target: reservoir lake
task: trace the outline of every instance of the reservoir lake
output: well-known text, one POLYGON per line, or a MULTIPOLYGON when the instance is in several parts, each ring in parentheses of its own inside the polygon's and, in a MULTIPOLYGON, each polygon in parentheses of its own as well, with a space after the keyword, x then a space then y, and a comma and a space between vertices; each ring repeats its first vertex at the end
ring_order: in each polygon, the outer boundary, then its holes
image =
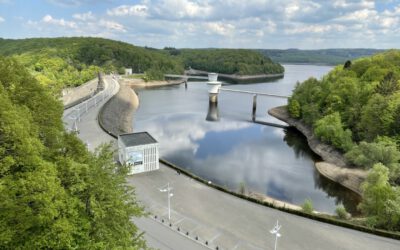
MULTIPOLYGON (((327 179, 319 174, 313 163, 321 159, 311 151, 304 136, 293 128, 280 128, 252 123, 251 119, 253 95, 221 91, 218 98, 218 107, 209 107, 208 85, 204 82, 189 82, 186 90, 184 84, 152 89, 136 90, 140 100, 140 105, 134 116, 133 126, 135 132, 147 131, 159 142, 160 157, 189 171, 194 174, 219 185, 238 192, 243 185, 246 192, 254 192, 301 206, 307 198, 311 200, 316 211, 334 213, 336 206, 342 203, 351 214, 357 214, 356 207, 361 198, 351 191, 327 179), (206 118, 214 118, 218 117, 218 121, 208 121, 206 118)), ((291 95, 296 84, 311 77, 320 78, 331 70, 331 66, 299 65, 285 65, 285 78, 262 83, 250 84, 238 84, 222 86, 231 89, 254 91, 281 95, 291 95)), ((281 124, 285 124, 267 114, 268 109, 287 104, 287 99, 258 96, 256 120, 281 124)))

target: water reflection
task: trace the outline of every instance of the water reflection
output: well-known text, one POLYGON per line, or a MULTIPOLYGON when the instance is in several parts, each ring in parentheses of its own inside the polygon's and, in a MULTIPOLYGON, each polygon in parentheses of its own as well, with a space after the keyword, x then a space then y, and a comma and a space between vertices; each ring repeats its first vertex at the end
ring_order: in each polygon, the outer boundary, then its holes
POLYGON ((283 129, 264 126, 243 121, 237 121, 221 118, 221 122, 215 123, 206 122, 199 114, 171 114, 159 116, 140 123, 160 142, 160 153, 162 157, 188 170, 197 175, 233 190, 238 190, 242 181, 250 191, 263 193, 271 197, 297 204, 302 204, 306 198, 310 198, 313 202, 316 209, 329 212, 333 212, 338 202, 343 202, 348 209, 355 210, 348 205, 355 203, 345 195, 337 199, 337 185, 329 186, 318 175, 313 165, 317 157, 305 145, 304 138, 299 137, 296 131, 289 129, 283 129), (329 187, 329 193, 324 189, 329 187))
MULTIPOLYGON (((270 127, 246 122, 251 115, 252 103, 252 97, 240 95, 233 93, 224 93, 220 95, 218 106, 209 105, 207 87, 204 83, 189 83, 190 86, 186 92, 184 86, 150 90, 144 90, 140 92, 141 102, 139 109, 136 114, 134 126, 136 131, 149 131, 160 143, 160 156, 178 165, 203 178, 236 191, 239 189, 240 183, 245 183, 246 189, 296 204, 302 204, 307 197, 312 200, 315 208, 320 211, 333 212, 338 204, 342 202, 349 211, 355 211, 355 207, 359 200, 353 193, 330 181, 320 176, 314 166, 314 161, 319 160, 317 156, 310 150, 304 137, 295 130, 270 127)), ((306 79, 308 74, 312 75, 325 73, 329 68, 302 65, 286 67, 286 77, 275 82, 250 85, 234 85, 229 88, 243 89, 289 95, 296 81, 306 79)), ((259 98, 257 109, 257 120, 268 119, 274 119, 266 115, 266 110, 271 107, 284 104, 285 100, 266 98, 259 98)))
POLYGON ((207 121, 219 121, 219 114, 218 103, 216 102, 209 102, 207 115, 206 118, 207 121))

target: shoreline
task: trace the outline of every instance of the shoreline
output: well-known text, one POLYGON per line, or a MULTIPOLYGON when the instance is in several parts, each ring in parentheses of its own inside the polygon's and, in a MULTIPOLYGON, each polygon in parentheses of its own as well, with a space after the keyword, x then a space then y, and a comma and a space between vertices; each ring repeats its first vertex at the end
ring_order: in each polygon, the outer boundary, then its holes
POLYGON ((168 86, 179 85, 185 82, 184 80, 180 80, 160 81, 149 81, 147 82, 142 79, 130 78, 120 78, 119 81, 121 86, 128 86, 132 88, 139 88, 137 89, 146 88, 152 88, 168 86))
POLYGON ((345 187, 361 196, 362 196, 361 183, 367 178, 367 171, 362 169, 349 167, 349 163, 343 154, 330 145, 322 142, 314 135, 311 128, 297 119, 291 118, 285 106, 280 106, 268 110, 268 113, 272 116, 294 127, 302 133, 307 139, 308 144, 312 151, 321 157, 324 161, 315 163, 315 167, 320 174, 333 181, 345 187))
MULTIPOLYGON (((134 118, 134 113, 138 107, 140 102, 140 101, 134 89, 136 85, 142 87, 141 83, 137 85, 133 84, 120 83, 121 86, 119 92, 106 103, 99 114, 99 122, 102 128, 114 137, 118 137, 119 134, 126 133, 130 133, 134 132, 132 122, 134 118), (129 103, 129 105, 126 105, 128 97, 132 99, 129 103), (129 119, 130 124, 126 123, 129 119)), ((242 195, 248 198, 257 200, 262 203, 267 203, 276 208, 289 209, 298 211, 302 210, 301 206, 275 199, 264 194, 254 192, 250 192, 246 195, 242 195)), ((166 165, 183 173, 197 180, 202 180, 201 182, 209 186, 223 188, 213 183, 209 184, 200 177, 195 176, 184 169, 168 162, 160 158, 160 162, 162 162, 166 165)), ((163 84, 157 86, 166 86, 177 85, 166 82, 163 84)), ((328 214, 326 213, 317 211, 313 211, 314 214, 328 214)), ((150 84, 151 87, 156 85, 150 84)), ((235 193, 234 191, 228 191, 235 193)))

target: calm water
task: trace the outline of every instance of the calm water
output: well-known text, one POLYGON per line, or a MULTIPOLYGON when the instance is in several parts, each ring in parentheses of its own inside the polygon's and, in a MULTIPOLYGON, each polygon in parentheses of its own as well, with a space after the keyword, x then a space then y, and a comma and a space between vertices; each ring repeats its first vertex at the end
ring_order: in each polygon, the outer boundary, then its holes
MULTIPOLYGON (((306 198, 312 199, 315 209, 320 211, 333 212, 338 204, 344 204, 349 211, 354 211, 358 201, 358 196, 319 175, 314 166, 314 161, 319 158, 311 152, 304 137, 294 129, 283 129, 251 123, 252 95, 227 92, 222 92, 219 96, 218 108, 212 110, 211 116, 215 117, 218 111, 219 121, 205 121, 209 110, 207 84, 199 82, 189 82, 187 90, 183 85, 156 89, 139 91, 140 106, 135 116, 134 127, 135 131, 148 131, 159 141, 161 157, 190 171, 195 174, 213 182, 237 191, 243 182, 247 191, 259 192, 275 198, 295 204, 302 204, 306 198)), ((320 78, 332 68, 325 66, 297 65, 285 65, 285 78, 266 83, 225 86, 230 88, 257 91, 290 96, 297 81, 302 81, 312 76, 320 78)), ((266 113, 269 108, 286 104, 286 100, 275 98, 258 96, 257 120, 282 123, 266 113)))

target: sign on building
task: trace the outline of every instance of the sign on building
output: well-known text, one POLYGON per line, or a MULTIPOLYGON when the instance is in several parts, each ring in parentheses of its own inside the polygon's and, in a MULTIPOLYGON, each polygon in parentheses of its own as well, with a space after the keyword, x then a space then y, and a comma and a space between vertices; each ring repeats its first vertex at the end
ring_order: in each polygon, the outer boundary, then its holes
POLYGON ((149 133, 145 132, 141 132, 137 133, 133 133, 123 134, 118 136, 118 141, 119 161, 123 164, 127 163, 130 167, 130 174, 135 174, 159 169, 159 160, 158 143, 149 133))

